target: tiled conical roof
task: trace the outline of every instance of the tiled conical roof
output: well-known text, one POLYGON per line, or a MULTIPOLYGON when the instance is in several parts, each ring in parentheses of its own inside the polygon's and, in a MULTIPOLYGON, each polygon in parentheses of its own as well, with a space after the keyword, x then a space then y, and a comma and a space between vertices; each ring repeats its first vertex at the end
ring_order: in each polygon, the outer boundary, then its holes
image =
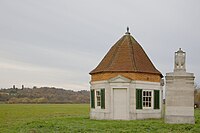
POLYGON ((160 74, 161 78, 162 76, 162 75, 154 66, 143 49, 137 41, 132 37, 128 31, 127 32, 120 40, 115 43, 99 64, 94 70, 90 72, 91 75, 96 73, 111 72, 128 72, 143 73, 160 74))

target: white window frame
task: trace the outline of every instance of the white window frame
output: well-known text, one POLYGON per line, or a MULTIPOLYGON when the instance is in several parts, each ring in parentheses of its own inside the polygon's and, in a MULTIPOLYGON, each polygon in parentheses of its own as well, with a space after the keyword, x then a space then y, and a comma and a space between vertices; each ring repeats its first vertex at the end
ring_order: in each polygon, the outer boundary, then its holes
POLYGON ((95 99, 96 103, 95 104, 97 108, 101 108, 101 90, 99 89, 97 90, 95 90, 95 99), (99 93, 97 96, 98 91, 99 93), (98 98, 99 98, 99 99, 98 100, 98 98), (98 103, 99 103, 99 104, 98 105, 98 103))
MULTIPOLYGON (((153 90, 144 90, 146 89, 142 90, 142 105, 143 109, 153 109, 153 101, 154 97, 153 90), (151 106, 149 107, 145 107, 144 104, 145 100, 144 102, 143 99, 146 98, 146 99, 150 97, 148 96, 144 96, 144 92, 151 92, 151 99, 150 103, 151 101, 151 106)), ((147 100, 147 104, 149 101, 150 100, 147 100)))

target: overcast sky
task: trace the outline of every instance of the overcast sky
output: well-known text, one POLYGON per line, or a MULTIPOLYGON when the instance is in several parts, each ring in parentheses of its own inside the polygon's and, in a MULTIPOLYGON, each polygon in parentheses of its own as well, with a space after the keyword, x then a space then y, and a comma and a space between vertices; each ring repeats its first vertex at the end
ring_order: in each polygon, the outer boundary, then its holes
POLYGON ((200 83, 200 16, 200 0, 0 0, 0 88, 6 88, 15 85, 20 88, 23 83, 26 87, 41 86, 51 86, 68 89, 78 90, 85 89, 89 90, 89 85, 90 77, 89 72, 96 67, 114 43, 123 36, 126 31, 128 25, 131 33, 134 37, 142 46, 157 69, 161 71, 164 76, 168 72, 173 71, 174 56, 174 52, 181 48, 186 52, 187 59, 186 62, 187 71, 195 73, 197 83, 200 83))

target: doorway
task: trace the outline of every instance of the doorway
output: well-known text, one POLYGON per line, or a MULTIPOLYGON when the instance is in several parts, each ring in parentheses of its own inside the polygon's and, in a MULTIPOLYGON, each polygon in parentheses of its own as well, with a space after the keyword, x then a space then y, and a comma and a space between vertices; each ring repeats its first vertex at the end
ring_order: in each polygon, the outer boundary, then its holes
POLYGON ((113 107, 114 119, 123 120, 123 119, 127 119, 127 89, 125 88, 113 88, 113 105, 114 103, 113 107))

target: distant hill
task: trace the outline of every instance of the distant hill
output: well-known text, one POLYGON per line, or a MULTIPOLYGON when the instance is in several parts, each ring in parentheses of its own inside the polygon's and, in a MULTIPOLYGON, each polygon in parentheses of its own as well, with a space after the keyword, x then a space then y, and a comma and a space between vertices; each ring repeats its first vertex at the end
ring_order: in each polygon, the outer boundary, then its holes
MULTIPOLYGON (((35 87, 33 88, 28 88, 20 89, 14 88, 16 89, 11 88, 7 89, 0 89, 0 103, 89 103, 90 101, 90 91, 85 90, 77 91, 61 89, 56 88, 52 87, 41 87, 39 88, 35 87)), ((194 94, 194 101, 198 108, 199 106, 200 108, 200 88, 198 87, 196 87, 194 94)))
POLYGON ((42 87, 38 88, 36 87, 32 87, 34 88, 29 88, 19 89, 15 88, 3 89, 0 90, 0 103, 41 103, 89 103, 90 95, 90 91, 85 90, 77 91, 60 89, 52 87, 42 87))

